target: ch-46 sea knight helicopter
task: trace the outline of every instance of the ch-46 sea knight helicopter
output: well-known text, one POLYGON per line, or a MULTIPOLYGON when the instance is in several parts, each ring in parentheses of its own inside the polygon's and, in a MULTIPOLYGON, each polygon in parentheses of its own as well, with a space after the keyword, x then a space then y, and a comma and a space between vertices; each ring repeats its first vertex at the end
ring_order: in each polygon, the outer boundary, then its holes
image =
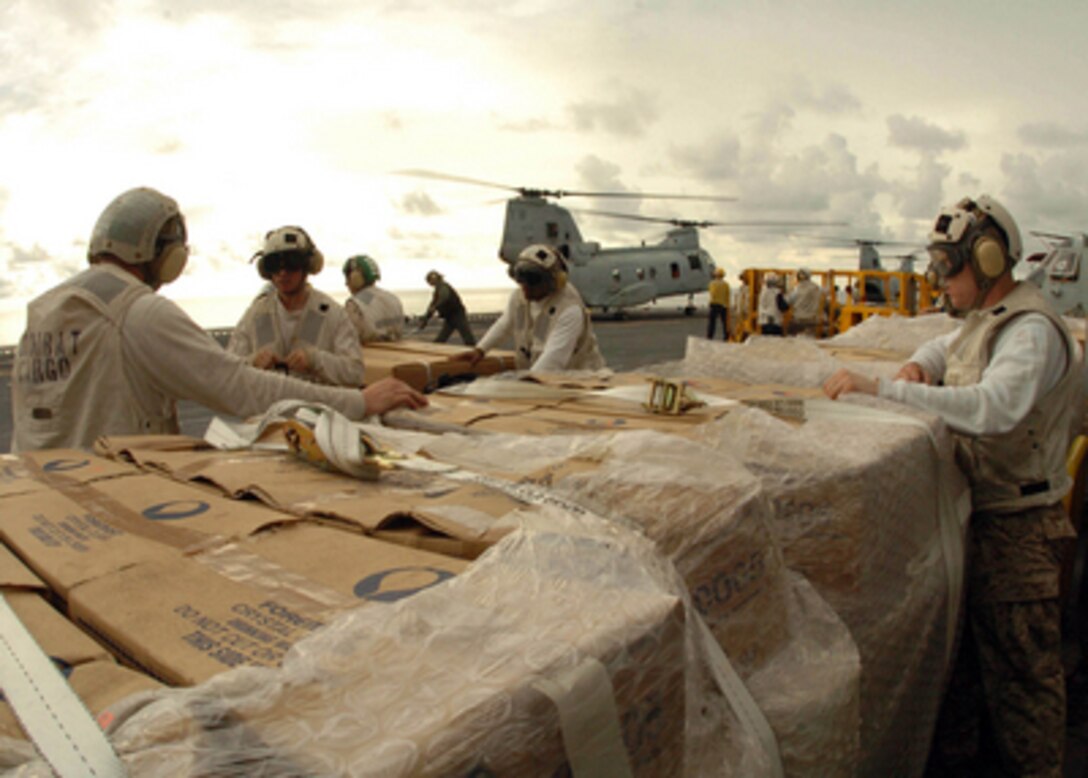
MULTIPOLYGON (((856 246, 858 250, 857 271, 894 271, 904 273, 915 273, 916 253, 923 249, 919 244, 896 241, 855 237, 820 236, 810 236, 834 245, 856 246), (911 248, 915 251, 902 254, 891 255, 887 258, 899 260, 898 267, 885 266, 878 247, 892 247, 911 248)), ((877 303, 884 302, 885 292, 881 283, 873 279, 866 279, 866 300, 877 303)), ((898 285, 896 279, 891 279, 891 295, 894 299, 898 292, 898 285)))
POLYGON ((1048 245, 1048 251, 1028 257, 1024 264, 1024 270, 1018 272, 1039 286, 1058 314, 1074 317, 1085 317, 1088 313, 1088 233, 1057 233, 1032 231, 1030 232, 1048 245))
POLYGON ((575 213, 665 224, 672 226, 659 242, 631 247, 603 248, 599 242, 585 240, 570 210, 551 201, 566 197, 578 197, 732 202, 737 198, 690 195, 552 190, 513 186, 423 170, 401 170, 397 174, 515 191, 516 196, 507 200, 503 233, 499 249, 499 259, 511 265, 524 247, 537 243, 553 244, 567 258, 570 279, 589 308, 602 312, 619 314, 623 309, 649 303, 668 296, 687 295, 686 314, 694 313, 693 294, 705 291, 715 269, 713 258, 700 246, 698 229, 706 227, 765 227, 830 226, 827 222, 694 221, 581 209, 575 213))

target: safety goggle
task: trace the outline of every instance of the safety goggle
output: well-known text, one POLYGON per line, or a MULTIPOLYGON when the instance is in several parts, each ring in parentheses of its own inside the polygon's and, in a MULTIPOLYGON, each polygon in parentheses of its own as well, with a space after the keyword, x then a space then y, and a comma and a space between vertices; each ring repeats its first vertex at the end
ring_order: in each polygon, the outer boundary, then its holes
POLYGON ((280 271, 295 272, 303 270, 308 266, 308 257, 302 254, 295 252, 283 252, 265 256, 263 260, 265 270, 270 276, 280 271))
POLYGON ((520 264, 515 267, 513 276, 516 283, 529 287, 540 286, 546 284, 550 276, 546 270, 532 265, 520 264))

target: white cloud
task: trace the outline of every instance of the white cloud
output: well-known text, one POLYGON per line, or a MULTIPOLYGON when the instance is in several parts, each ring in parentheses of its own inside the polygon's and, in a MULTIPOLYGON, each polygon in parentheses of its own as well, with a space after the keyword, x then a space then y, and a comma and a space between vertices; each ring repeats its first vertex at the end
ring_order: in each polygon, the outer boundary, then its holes
MULTIPOLYGON (((483 283, 506 283, 495 254, 502 227, 502 205, 479 206, 480 199, 513 194, 457 184, 395 180, 390 170, 427 168, 504 184, 574 189, 738 195, 735 205, 599 200, 607 209, 695 219, 845 218, 860 236, 902 238, 920 231, 941 202, 984 190, 1002 197, 1027 224, 1067 229, 1084 226, 1087 134, 1080 108, 1088 73, 1069 58, 1088 19, 1085 5, 1058 0, 1043 14, 1028 6, 1003 8, 999 14, 927 0, 915 4, 874 6, 845 0, 787 8, 752 2, 519 0, 503 4, 480 0, 362 4, 345 0, 240 0, 236 2, 141 0, 21 0, 6 5, 0 44, 0 161, 8 200, 0 205, 0 274, 12 298, 36 294, 82 263, 87 233, 105 202, 130 185, 153 185, 176 197, 187 214, 195 254, 177 293, 237 282, 244 289, 258 285, 247 260, 268 228, 293 221, 307 227, 332 263, 362 250, 380 259, 386 286, 420 287, 420 264, 448 265, 483 283), (993 57, 996 49, 1016 50, 1016 57, 993 57)), ((751 262, 786 262, 804 248, 742 230, 706 230, 703 239, 727 268, 751 262)), ((644 226, 597 219, 583 229, 587 238, 630 243, 650 236, 644 226)), ((340 279, 322 274, 318 283, 338 288, 340 279)))
POLYGON ((593 99, 586 99, 570 103, 567 109, 576 130, 584 132, 599 130, 622 137, 638 137, 644 135, 647 129, 659 117, 655 99, 643 90, 613 82, 602 87, 599 92, 609 96, 593 99))
POLYGON ((1051 122, 1024 123, 1017 130, 1018 137, 1026 144, 1037 147, 1046 148, 1059 148, 1088 145, 1088 130, 1081 129, 1077 130, 1051 122))
POLYGON ((963 131, 948 131, 920 117, 907 117, 897 114, 888 117, 887 122, 889 142, 893 145, 912 150, 936 153, 959 150, 966 147, 967 141, 963 131))

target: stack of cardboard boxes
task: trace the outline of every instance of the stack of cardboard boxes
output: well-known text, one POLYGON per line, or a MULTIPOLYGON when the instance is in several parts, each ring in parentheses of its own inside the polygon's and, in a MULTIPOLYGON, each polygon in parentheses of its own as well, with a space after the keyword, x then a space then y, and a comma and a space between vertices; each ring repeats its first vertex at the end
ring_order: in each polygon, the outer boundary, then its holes
MULTIPOLYGON (((788 378, 754 384, 704 364, 688 388, 709 402, 676 417, 652 413, 637 400, 647 375, 538 378, 509 400, 509 381, 496 381, 495 393, 437 393, 427 412, 396 414, 395 427, 367 428, 382 445, 441 466, 387 468, 376 482, 350 479, 273 451, 218 451, 183 437, 105 439, 94 456, 85 452, 39 452, 0 459, 0 538, 25 568, 12 567, 7 590, 35 593, 56 617, 91 640, 71 664, 103 663, 137 680, 148 701, 111 724, 110 735, 135 775, 213 774, 248 768, 313 775, 588 774, 625 767, 632 775, 769 775, 778 761, 789 775, 917 774, 926 749, 947 653, 949 577, 935 503, 951 455, 930 419, 868 427, 814 416, 819 390, 788 378), (907 493, 916 499, 889 504, 887 495, 907 493)), ((85 695, 89 708, 109 718, 118 697, 85 695)))

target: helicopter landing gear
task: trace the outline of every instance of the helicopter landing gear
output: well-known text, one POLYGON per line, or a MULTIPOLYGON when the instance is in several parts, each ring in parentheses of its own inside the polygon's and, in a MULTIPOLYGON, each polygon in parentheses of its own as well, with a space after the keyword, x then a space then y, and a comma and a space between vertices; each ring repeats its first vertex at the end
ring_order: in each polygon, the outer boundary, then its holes
POLYGON ((693 301, 693 294, 689 294, 688 299, 687 305, 684 307, 683 311, 686 316, 692 316, 696 312, 696 308, 693 301))

